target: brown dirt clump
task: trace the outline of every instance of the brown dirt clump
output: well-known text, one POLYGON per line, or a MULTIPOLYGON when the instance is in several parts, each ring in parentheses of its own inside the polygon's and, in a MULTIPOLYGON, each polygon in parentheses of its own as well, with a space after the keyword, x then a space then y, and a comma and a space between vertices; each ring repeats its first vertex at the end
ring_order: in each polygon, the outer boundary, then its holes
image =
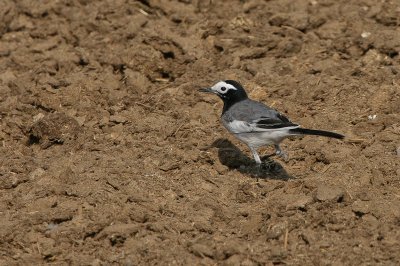
MULTIPOLYGON (((293 265, 363 264, 400 265, 400 12, 400 4, 395 1, 352 0, 286 1, 163 1, 94 1, 90 0, 52 1, 2 0, 0 4, 0 239, 0 265, 70 264, 75 265, 131 265, 162 264, 197 265, 201 264, 250 265, 288 264, 293 265), (285 141, 283 147, 290 155, 288 163, 273 157, 262 171, 255 171, 249 149, 227 133, 220 123, 221 102, 214 97, 197 93, 199 87, 208 86, 221 79, 236 79, 244 85, 252 98, 262 101, 285 113, 294 121, 306 127, 338 131, 348 136, 344 142, 309 136, 285 141)), ((273 150, 266 148, 263 155, 273 150)))

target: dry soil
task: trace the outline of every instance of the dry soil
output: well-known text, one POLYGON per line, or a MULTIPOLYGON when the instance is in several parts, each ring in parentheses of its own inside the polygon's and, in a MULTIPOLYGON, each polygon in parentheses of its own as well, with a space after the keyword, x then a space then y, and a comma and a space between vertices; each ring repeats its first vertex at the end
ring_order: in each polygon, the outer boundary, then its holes
MULTIPOLYGON (((268 265, 277 264, 300 265, 400 265, 400 2, 395 0, 299 0, 251 1, 183 0, 102 0, 0 0, 0 265, 37 265, 42 264, 71 265, 268 265), (251 97, 273 106, 304 127, 332 130, 345 134, 347 138, 343 141, 308 136, 284 141, 283 148, 290 154, 288 163, 276 157, 266 158, 262 170, 256 171, 249 150, 226 132, 219 120, 222 104, 218 98, 196 91, 223 79, 236 79, 246 87, 251 97)), ((266 147, 261 154, 269 154, 274 150, 266 147)))

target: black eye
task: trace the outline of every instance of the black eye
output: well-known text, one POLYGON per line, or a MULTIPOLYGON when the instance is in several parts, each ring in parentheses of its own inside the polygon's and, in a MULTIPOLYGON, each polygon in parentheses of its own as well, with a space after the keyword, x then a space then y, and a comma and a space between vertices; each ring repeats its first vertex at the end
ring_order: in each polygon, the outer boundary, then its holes
POLYGON ((221 91, 226 91, 226 87, 221 87, 221 91))

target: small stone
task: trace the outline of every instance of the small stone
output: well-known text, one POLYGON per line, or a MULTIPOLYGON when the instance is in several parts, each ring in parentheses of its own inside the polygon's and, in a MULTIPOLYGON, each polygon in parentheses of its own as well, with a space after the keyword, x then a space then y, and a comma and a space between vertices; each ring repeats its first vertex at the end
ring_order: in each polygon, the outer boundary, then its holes
POLYGON ((212 192, 216 189, 216 186, 211 183, 207 182, 203 182, 199 185, 199 189, 200 188, 206 191, 211 193, 212 192))
POLYGON ((362 216, 370 212, 370 207, 368 202, 366 201, 356 200, 352 205, 352 211, 358 216, 362 216))
POLYGON ((371 225, 371 228, 377 228, 379 226, 379 222, 377 218, 374 216, 370 214, 367 214, 362 216, 362 220, 369 224, 370 227, 371 225))
POLYGON ((33 121, 34 123, 38 121, 44 117, 45 115, 42 113, 40 113, 38 114, 33 117, 33 121))
POLYGON ((239 185, 236 194, 236 198, 237 202, 241 203, 245 203, 254 201, 256 199, 256 195, 255 190, 252 184, 250 183, 244 183, 239 185))
POLYGON ((39 143, 42 149, 46 149, 51 146, 55 144, 63 144, 67 142, 75 140, 79 134, 81 130, 77 121, 73 118, 63 113, 53 113, 42 117, 38 115, 35 117, 40 119, 34 123, 30 129, 29 134, 29 144, 31 145, 37 143, 39 143))
POLYGON ((245 266, 254 266, 259 264, 255 262, 254 262, 249 258, 245 258, 241 263, 240 265, 245 266))
POLYGON ((35 52, 43 52, 51 49, 57 46, 59 42, 59 38, 58 37, 54 37, 43 41, 34 43, 35 44, 31 46, 32 51, 35 52))
POLYGON ((203 257, 206 256, 212 258, 214 257, 214 253, 212 248, 209 246, 203 244, 195 243, 197 244, 193 244, 190 248, 190 251, 195 255, 199 257, 203 257))
POLYGON ((114 224, 104 228, 101 232, 96 235, 96 239, 101 239, 105 237, 111 238, 117 236, 121 236, 126 238, 138 232, 140 228, 140 226, 136 224, 114 224))
POLYGON ((16 77, 12 71, 8 70, 6 71, 5 72, 0 74, 0 81, 4 84, 8 84, 16 79, 16 77))
POLYGON ((234 255, 233 255, 224 261, 222 265, 241 265, 241 260, 242 262, 241 256, 237 254, 236 254, 234 255))
POLYGON ((259 2, 261 1, 253 0, 253 1, 249 1, 243 4, 243 10, 246 14, 247 13, 252 10, 257 8, 258 7, 259 7, 263 4, 259 2))
POLYGON ((86 116, 80 116, 82 117, 77 117, 75 118, 79 125, 79 126, 83 126, 85 122, 86 118, 86 116))
POLYGON ((309 204, 313 203, 314 199, 310 196, 306 195, 299 195, 299 196, 294 202, 287 205, 287 209, 290 210, 301 209, 305 209, 309 204))
POLYGON ((323 239, 319 241, 319 247, 325 249, 323 248, 328 248, 332 246, 332 242, 330 240, 326 239, 323 239))
POLYGON ((271 259, 275 261, 279 261, 284 260, 287 256, 287 251, 285 250, 281 247, 273 247, 271 250, 270 260, 271 259))
POLYGON ((96 259, 94 260, 89 264, 92 266, 99 266, 103 265, 102 261, 100 259, 96 259))
POLYGON ((219 260, 222 260, 227 259, 237 254, 245 253, 246 247, 239 242, 234 240, 227 240, 224 244, 216 247, 215 258, 219 260))
POLYGON ((178 169, 180 168, 180 164, 178 162, 172 161, 168 161, 166 162, 159 167, 159 169, 165 172, 173 170, 178 169))
MULTIPOLYGON (((367 51, 367 52, 361 59, 362 65, 366 66, 369 65, 376 65, 382 62, 383 58, 381 53, 377 50, 373 49, 371 49, 367 51)), ((371 118, 370 120, 372 120, 371 118)))
POLYGON ((124 123, 128 120, 124 117, 119 115, 114 115, 110 116, 110 117, 109 121, 112 122, 119 124, 120 123, 124 123))
POLYGON ((146 229, 150 231, 160 233, 164 231, 162 230, 166 230, 165 229, 164 225, 156 222, 154 223, 149 223, 146 225, 146 229))
POLYGON ((225 174, 228 171, 228 167, 221 164, 215 164, 214 167, 215 170, 221 175, 225 174))
POLYGON ((36 169, 29 174, 29 178, 32 180, 36 179, 38 177, 42 176, 45 172, 46 171, 42 168, 38 168, 36 169))
POLYGON ((111 129, 110 137, 115 140, 118 139, 122 138, 123 136, 123 132, 124 128, 122 124, 118 124, 114 126, 111 129))
POLYGON ((367 38, 372 34, 369 32, 365 32, 367 31, 363 32, 362 31, 361 36, 363 38, 367 38))
POLYGON ((287 224, 285 223, 280 223, 273 225, 269 231, 268 229, 267 235, 267 239, 278 239, 285 231, 287 227, 287 224))
POLYGON ((322 184, 317 187, 316 198, 317 200, 322 201, 335 201, 337 202, 343 199, 344 195, 344 191, 342 188, 325 184, 322 184))

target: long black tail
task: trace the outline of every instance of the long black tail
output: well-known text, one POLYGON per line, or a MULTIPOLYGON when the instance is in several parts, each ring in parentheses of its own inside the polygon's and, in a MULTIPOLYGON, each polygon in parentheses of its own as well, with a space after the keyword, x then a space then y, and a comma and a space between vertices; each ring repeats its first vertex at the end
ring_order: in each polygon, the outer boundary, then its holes
POLYGON ((294 134, 311 135, 323 136, 328 137, 340 139, 342 139, 346 136, 337 133, 326 131, 321 130, 317 130, 301 128, 293 128, 295 129, 290 129, 289 132, 294 134))

